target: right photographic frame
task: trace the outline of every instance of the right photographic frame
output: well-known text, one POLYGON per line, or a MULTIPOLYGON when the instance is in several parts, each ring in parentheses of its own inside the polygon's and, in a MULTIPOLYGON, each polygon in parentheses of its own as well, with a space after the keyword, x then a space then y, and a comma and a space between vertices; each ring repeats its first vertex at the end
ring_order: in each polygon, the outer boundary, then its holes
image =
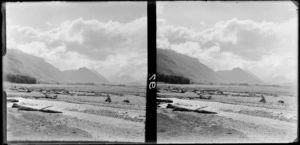
POLYGON ((291 1, 252 1, 242 2, 230 1, 222 2, 200 1, 182 1, 180 2, 156 2, 157 26, 157 134, 157 143, 288 143, 297 141, 298 132, 298 5, 291 1))

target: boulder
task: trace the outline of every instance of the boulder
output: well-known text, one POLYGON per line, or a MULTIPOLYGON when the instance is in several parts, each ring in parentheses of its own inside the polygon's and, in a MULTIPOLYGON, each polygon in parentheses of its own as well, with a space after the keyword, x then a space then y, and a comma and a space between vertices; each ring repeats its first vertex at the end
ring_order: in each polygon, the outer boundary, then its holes
POLYGON ((127 100, 123 100, 124 103, 129 103, 131 101, 127 100))
POLYGON ((261 95, 262 99, 258 102, 266 103, 266 99, 265 99, 264 95, 261 95))
POLYGON ((112 102, 110 97, 107 93, 107 100, 106 98, 105 102, 110 102, 108 103, 112 102))

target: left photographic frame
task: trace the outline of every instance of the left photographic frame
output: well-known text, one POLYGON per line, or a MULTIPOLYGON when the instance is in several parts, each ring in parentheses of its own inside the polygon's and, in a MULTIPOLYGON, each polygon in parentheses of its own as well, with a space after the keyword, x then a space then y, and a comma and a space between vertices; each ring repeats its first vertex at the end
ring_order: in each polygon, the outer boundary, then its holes
POLYGON ((8 2, 4 4, 5 11, 6 53, 2 58, 3 90, 6 95, 4 109, 6 128, 6 142, 15 142, 73 141, 102 142, 130 142, 145 143, 145 136, 147 71, 148 67, 147 52, 147 1, 143 2, 17 2, 8 2))

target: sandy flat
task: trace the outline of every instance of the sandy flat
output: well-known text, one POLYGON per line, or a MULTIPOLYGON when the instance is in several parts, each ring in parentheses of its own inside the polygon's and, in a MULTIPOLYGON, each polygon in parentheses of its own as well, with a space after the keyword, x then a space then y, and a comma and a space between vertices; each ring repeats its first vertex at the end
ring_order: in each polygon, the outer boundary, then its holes
POLYGON ((190 99, 184 97, 193 97, 194 94, 184 93, 169 93, 159 93, 168 99, 173 100, 172 104, 188 108, 195 109, 201 107, 207 106, 204 110, 217 112, 217 114, 204 114, 193 112, 172 111, 172 109, 166 108, 167 103, 161 104, 157 111, 158 113, 157 119, 158 127, 158 142, 161 143, 284 143, 293 142, 297 137, 297 108, 293 108, 296 104, 292 104, 298 99, 292 97, 286 98, 280 98, 285 100, 285 104, 279 104, 275 101, 279 99, 272 97, 267 97, 267 104, 259 103, 259 98, 229 97, 214 95, 212 100, 190 99))
POLYGON ((98 96, 81 96, 59 95, 57 99, 45 99, 42 94, 38 92, 27 93, 8 91, 8 98, 13 98, 19 100, 17 104, 39 109, 44 107, 51 106, 47 109, 50 109, 63 112, 64 113, 47 113, 35 111, 23 111, 16 108, 12 108, 13 103, 7 102, 7 137, 8 141, 88 141, 131 142, 144 142, 145 126, 145 97, 142 97, 134 95, 124 95, 120 96, 112 94, 111 93, 112 103, 105 102, 106 97, 98 96), (123 103, 124 98, 131 101, 128 103, 123 103))

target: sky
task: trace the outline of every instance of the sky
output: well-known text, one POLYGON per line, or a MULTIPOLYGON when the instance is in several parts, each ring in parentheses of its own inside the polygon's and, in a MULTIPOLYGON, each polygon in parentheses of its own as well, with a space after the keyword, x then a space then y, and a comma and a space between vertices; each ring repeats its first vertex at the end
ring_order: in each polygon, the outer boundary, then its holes
POLYGON ((24 52, 35 56, 44 58, 46 62, 51 64, 61 70, 72 70, 84 67, 95 70, 108 79, 118 76, 128 75, 137 80, 146 82, 147 70, 147 2, 23 2, 21 3, 6 3, 7 45, 7 49, 18 49, 24 52))
POLYGON ((292 2, 286 1, 273 2, 269 1, 263 2, 207 2, 203 1, 191 2, 184 1, 182 2, 157 2, 157 44, 158 48, 167 49, 171 49, 182 54, 197 58, 201 62, 216 71, 223 70, 230 70, 237 67, 251 71, 263 81, 268 81, 278 77, 283 77, 290 81, 297 82, 298 46, 298 23, 297 8, 292 2))

